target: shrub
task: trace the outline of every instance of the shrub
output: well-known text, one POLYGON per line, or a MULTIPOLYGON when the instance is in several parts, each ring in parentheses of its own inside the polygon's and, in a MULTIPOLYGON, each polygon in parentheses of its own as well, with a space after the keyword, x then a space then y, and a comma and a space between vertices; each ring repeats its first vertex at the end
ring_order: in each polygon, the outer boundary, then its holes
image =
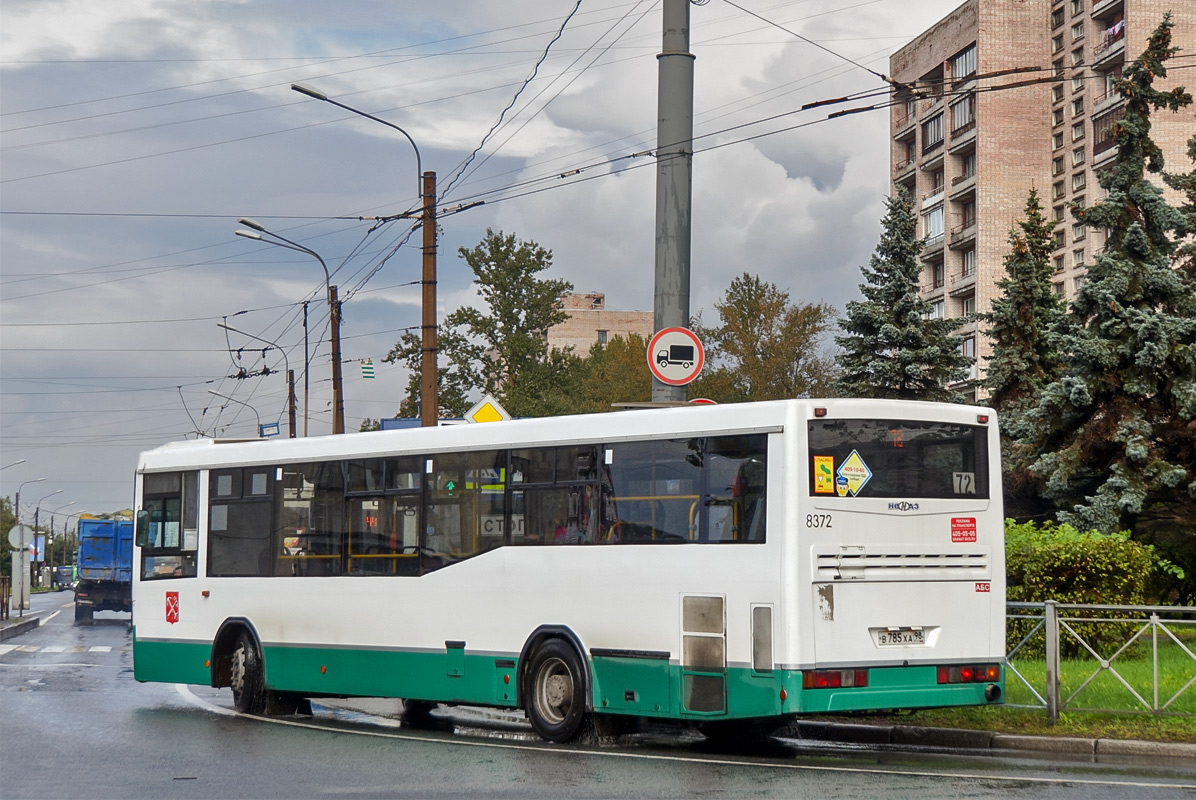
MULTIPOLYGON (((1007 520, 1005 534, 1008 601, 1043 602, 1049 600, 1073 604, 1142 605, 1154 600, 1147 595, 1155 569, 1166 569, 1170 566, 1157 556, 1153 547, 1132 540, 1128 532, 1103 534, 1095 530, 1080 531, 1070 525, 1023 523, 1007 520)), ((1071 626, 1097 651, 1109 655, 1138 628, 1135 624, 1078 623, 1071 626)), ((1007 633, 1007 652, 1019 643, 1033 625, 1029 622, 1011 621, 1007 633)), ((1084 652, 1082 647, 1067 631, 1061 631, 1061 653, 1069 657, 1084 652)), ((1019 655, 1037 655, 1043 652, 1042 637, 1037 636, 1019 650, 1019 655)), ((1117 617, 1116 612, 1071 612, 1060 616, 1117 617)))

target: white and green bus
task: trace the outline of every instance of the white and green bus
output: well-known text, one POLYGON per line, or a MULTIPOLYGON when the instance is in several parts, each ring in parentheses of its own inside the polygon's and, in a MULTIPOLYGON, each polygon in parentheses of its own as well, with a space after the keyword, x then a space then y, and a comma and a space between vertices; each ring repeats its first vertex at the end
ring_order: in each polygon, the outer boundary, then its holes
POLYGON ((898 401, 827 399, 662 409, 271 441, 186 441, 145 452, 138 465, 133 634, 136 679, 232 688, 236 708, 254 714, 306 697, 398 697, 414 708, 443 703, 524 709, 536 733, 554 742, 574 739, 592 714, 689 721, 708 731, 740 724, 777 724, 801 714, 1000 703, 1004 685, 1004 556, 998 431, 991 408, 898 401))

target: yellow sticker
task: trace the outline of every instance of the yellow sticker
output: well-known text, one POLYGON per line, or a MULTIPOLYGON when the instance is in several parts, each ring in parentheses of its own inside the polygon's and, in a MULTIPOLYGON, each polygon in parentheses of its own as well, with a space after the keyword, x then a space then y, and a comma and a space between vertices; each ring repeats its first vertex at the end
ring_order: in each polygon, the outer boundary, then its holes
POLYGON ((816 494, 834 494, 835 490, 834 461, 834 456, 813 456, 815 481, 814 490, 816 494))
POLYGON ((854 497, 872 477, 872 473, 857 451, 853 450, 840 466, 837 473, 840 479, 845 480, 847 489, 854 497))

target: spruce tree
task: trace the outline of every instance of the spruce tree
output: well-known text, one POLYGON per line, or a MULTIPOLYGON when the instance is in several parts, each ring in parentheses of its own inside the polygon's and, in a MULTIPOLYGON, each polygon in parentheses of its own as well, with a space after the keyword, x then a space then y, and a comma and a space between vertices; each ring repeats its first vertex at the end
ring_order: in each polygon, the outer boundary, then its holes
POLYGON ((1006 276, 995 283, 1001 294, 992 304, 991 311, 978 316, 988 325, 987 334, 993 341, 993 354, 989 360, 982 384, 988 391, 990 403, 1001 413, 1014 414, 1037 396, 1041 390, 1058 376, 1059 356, 1053 345, 1052 332, 1056 329, 1063 309, 1052 288, 1050 255, 1055 246, 1052 231, 1056 223, 1044 217, 1037 191, 1031 189, 1025 209, 1026 219, 1010 232, 1011 253, 1005 259, 1006 276))
MULTIPOLYGON (((1186 173, 1164 174, 1163 179, 1172 188, 1184 194, 1185 202, 1178 209, 1181 215, 1181 220, 1175 231, 1177 239, 1182 241, 1176 254, 1179 267, 1185 271, 1191 280, 1196 281, 1196 168, 1186 173)), ((1196 133, 1187 141, 1187 155, 1191 161, 1196 162, 1196 133)))
POLYGON ((966 380, 972 359, 961 354, 962 338, 951 333, 959 321, 930 318, 930 305, 919 295, 920 255, 924 244, 916 235, 916 217, 911 199, 903 188, 887 200, 880 241, 870 261, 871 268, 860 268, 867 282, 859 285, 865 300, 848 302, 845 319, 838 321, 845 334, 834 339, 842 349, 836 359, 842 375, 835 383, 835 393, 844 396, 963 402, 964 396, 950 385, 966 380))
POLYGON ((1191 103, 1191 96, 1180 87, 1166 93, 1153 88, 1154 79, 1167 75, 1164 63, 1176 50, 1170 46, 1172 24, 1169 15, 1150 37, 1146 51, 1125 70, 1116 87, 1125 100, 1125 117, 1113 131, 1118 150, 1114 167, 1099 177, 1108 198, 1092 208, 1073 212, 1087 225, 1108 230, 1106 252, 1097 256, 1073 304, 1070 323, 1059 341, 1065 360, 1062 377, 1049 385, 1033 413, 1031 439, 1039 455, 1032 468, 1044 481, 1044 494, 1064 508, 1059 517, 1072 524, 1110 532, 1144 523, 1184 525, 1191 532, 1196 509, 1196 309, 1193 283, 1184 271, 1172 267, 1176 246, 1168 234, 1182 224, 1181 216, 1145 174, 1162 172, 1164 158, 1149 134, 1151 110, 1177 110, 1191 103))

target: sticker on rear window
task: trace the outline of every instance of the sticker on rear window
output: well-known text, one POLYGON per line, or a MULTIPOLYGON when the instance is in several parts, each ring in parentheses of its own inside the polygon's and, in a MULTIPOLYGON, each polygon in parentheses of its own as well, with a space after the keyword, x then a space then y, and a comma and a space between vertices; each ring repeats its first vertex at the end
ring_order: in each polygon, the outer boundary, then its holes
MULTIPOLYGON (((837 473, 839 479, 838 483, 841 487, 845 485, 845 489, 850 492, 853 496, 857 495, 873 476, 871 471, 857 451, 853 450, 840 466, 837 473)), ((840 490, 840 494, 845 493, 840 490)))

